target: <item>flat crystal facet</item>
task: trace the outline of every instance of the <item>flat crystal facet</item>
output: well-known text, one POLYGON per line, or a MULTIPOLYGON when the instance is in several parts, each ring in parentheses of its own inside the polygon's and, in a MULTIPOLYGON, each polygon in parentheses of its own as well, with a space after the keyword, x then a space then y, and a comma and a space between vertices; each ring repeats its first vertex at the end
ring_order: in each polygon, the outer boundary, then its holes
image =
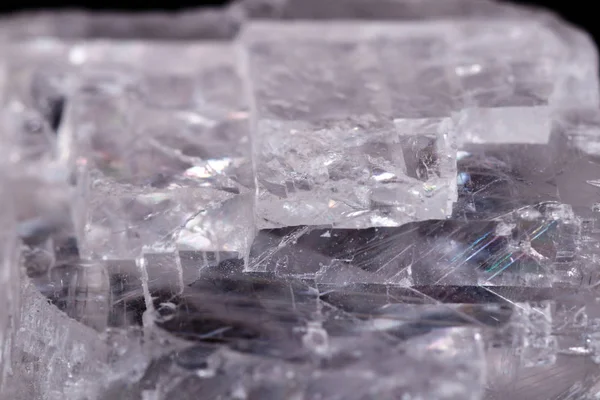
POLYGON ((76 218, 79 222, 80 249, 85 257, 124 259, 138 257, 145 246, 159 252, 177 248, 204 251, 245 251, 252 237, 252 199, 250 192, 253 183, 247 172, 250 167, 249 139, 247 133, 247 112, 239 96, 240 84, 230 45, 165 45, 152 47, 143 43, 126 43, 117 46, 99 43, 72 47, 70 54, 71 61, 79 66, 75 81, 76 88, 67 115, 65 155, 79 168, 78 186, 80 195, 76 218), (181 54, 169 66, 160 60, 169 60, 170 54, 181 54))
POLYGON ((378 53, 377 33, 371 25, 358 30, 352 25, 257 23, 248 27, 241 38, 245 47, 256 111, 256 137, 253 142, 258 193, 257 203, 258 225, 263 227, 308 224, 314 225, 331 224, 337 227, 395 226, 415 220, 446 217, 455 198, 455 166, 451 150, 454 145, 451 121, 430 121, 433 127, 409 128, 411 121, 395 120, 396 113, 390 109, 390 98, 378 53), (420 158, 406 160, 404 154, 416 154, 420 158), (278 34, 266 37, 265 32, 276 30, 278 34), (429 173, 416 170, 429 169, 429 173))
POLYGON ((105 371, 109 350, 107 346, 98 336, 97 332, 70 318, 51 304, 30 282, 24 282, 21 291, 21 316, 12 353, 13 360, 10 380, 7 392, 12 398, 57 399, 64 398, 64 394, 69 390, 69 385, 77 385, 78 379, 90 379, 91 374, 105 371), (44 364, 48 369, 40 368, 44 364))
POLYGON ((556 265, 550 260, 558 254, 569 253, 576 238, 568 232, 569 219, 561 220, 569 211, 555 205, 548 205, 541 208, 522 211, 506 217, 503 221, 431 221, 408 224, 398 228, 372 228, 364 230, 335 229, 307 227, 261 230, 254 243, 251 254, 251 267, 257 270, 315 279, 322 283, 376 283, 412 286, 460 285, 550 287, 554 284, 556 265))
POLYGON ((485 0, 331 0, 240 0, 222 9, 136 15, 72 12, 19 14, 1 21, 0 204, 0 300, 6 305, 0 315, 0 398, 28 399, 151 400, 212 398, 235 399, 406 399, 459 400, 594 399, 600 390, 600 308, 598 304, 600 217, 600 97, 597 54, 589 37, 548 13, 485 0))

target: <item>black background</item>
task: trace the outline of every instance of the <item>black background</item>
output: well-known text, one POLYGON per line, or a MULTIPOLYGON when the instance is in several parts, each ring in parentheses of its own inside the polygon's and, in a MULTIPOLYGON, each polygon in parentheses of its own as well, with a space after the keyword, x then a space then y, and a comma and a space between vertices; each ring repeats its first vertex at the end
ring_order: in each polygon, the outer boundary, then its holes
MULTIPOLYGON (((9 13, 16 10, 47 8, 77 8, 111 10, 132 10, 136 11, 153 10, 177 10, 191 7, 217 5, 228 3, 224 0, 204 0, 200 1, 184 0, 103 0, 61 0, 0 0, 0 13, 9 13)), ((551 9, 558 13, 568 20, 592 34, 597 44, 600 45, 600 18, 593 8, 595 0, 511 0, 515 3, 536 5, 551 9)), ((336 1, 334 0, 322 0, 326 1, 336 1)))

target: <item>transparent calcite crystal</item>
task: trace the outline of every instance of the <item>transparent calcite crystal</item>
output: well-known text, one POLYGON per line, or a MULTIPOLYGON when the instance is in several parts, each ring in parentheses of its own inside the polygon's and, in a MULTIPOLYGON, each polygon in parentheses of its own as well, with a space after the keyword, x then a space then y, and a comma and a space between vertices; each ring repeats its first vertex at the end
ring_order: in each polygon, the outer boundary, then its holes
POLYGON ((443 121, 421 130, 408 128, 410 123, 394 122, 395 112, 389 109, 390 97, 378 53, 379 36, 374 26, 335 24, 314 24, 254 23, 242 34, 256 111, 255 120, 254 160, 258 187, 257 208, 257 223, 262 227, 308 224, 315 225, 330 224, 340 227, 395 226, 417 219, 445 218, 450 212, 450 205, 455 199, 455 164, 452 149, 454 141, 451 121, 443 121))
POLYGON ((572 250, 579 237, 569 229, 573 212, 563 205, 546 204, 539 207, 520 210, 497 221, 431 221, 408 224, 398 228, 373 228, 362 230, 319 228, 306 226, 280 229, 261 230, 254 242, 250 257, 252 269, 266 271, 285 276, 289 275, 315 279, 322 283, 376 283, 423 286, 428 285, 550 287, 564 276, 556 273, 556 269, 565 268, 554 261, 572 250))
POLYGON ((0 315, 2 398, 29 399, 265 399, 592 399, 600 389, 600 310, 597 291, 600 230, 600 122, 596 51, 587 36, 547 13, 484 0, 338 0, 325 2, 290 0, 243 0, 221 9, 134 16, 73 11, 18 14, 0 23, 2 107, 3 178, 1 299, 7 306, 0 315))
MULTIPOLYGON (((355 23, 262 22, 249 24, 241 36, 250 73, 249 87, 254 96, 255 120, 254 158, 258 188, 257 206, 258 226, 263 227, 309 224, 314 225, 331 224, 338 227, 398 226, 406 222, 449 217, 455 197, 456 148, 471 144, 546 144, 550 141, 553 112, 579 97, 565 89, 566 82, 577 85, 578 91, 589 91, 569 58, 568 45, 542 23, 521 24, 519 20, 498 21, 421 22, 417 24, 355 23)), ((597 95, 582 94, 591 105, 597 103, 597 95)))
MULTIPOLYGON (((2 225, 0 236, 1 277, 3 310, 0 314, 0 368, 1 376, 0 389, 3 398, 30 399, 63 399, 66 388, 78 386, 78 381, 91 372, 104 370, 109 352, 108 348, 95 331, 70 318, 45 297, 39 278, 68 260, 61 257, 72 226, 69 220, 69 189, 53 157, 55 148, 49 143, 37 140, 49 133, 41 129, 24 129, 30 121, 20 111, 27 96, 25 91, 18 95, 19 90, 28 86, 31 81, 25 79, 6 88, 6 96, 14 95, 13 103, 1 113, 0 123, 3 131, 0 135, 2 159, 1 189, 0 194, 2 225)), ((84 303, 93 301, 90 296, 93 284, 86 287, 84 303)), ((33 111, 36 123, 44 123, 46 118, 33 111)))
MULTIPOLYGON (((290 396, 363 399, 373 397, 391 399, 403 394, 421 396, 424 392, 439 399, 480 398, 484 355, 482 339, 476 329, 461 327, 461 308, 430 306, 426 316, 410 305, 395 304, 379 307, 377 303, 388 304, 384 296, 373 295, 373 302, 365 302, 353 308, 352 299, 331 299, 308 284, 293 280, 281 280, 270 274, 229 275, 224 271, 207 272, 179 296, 171 298, 178 308, 164 308, 161 313, 165 319, 158 322, 162 328, 188 340, 205 336, 206 343, 183 349, 154 364, 151 368, 163 370, 160 379, 167 379, 178 370, 185 371, 185 381, 170 387, 166 393, 175 393, 182 387, 203 387, 207 393, 228 398, 245 395, 263 398, 283 398, 290 396), (424 336, 419 334, 429 331, 440 315, 456 316, 455 320, 436 333, 424 336), (397 375, 398 366, 417 363, 420 368, 397 375), (438 384, 431 388, 425 376, 437 370, 438 384), (372 315, 373 319, 360 318, 360 310, 372 315), (380 358, 386 351, 394 351, 393 357, 380 358), (250 306, 255 318, 247 319, 247 310, 250 306), (318 320, 310 320, 316 309, 320 311, 318 320), (222 325, 223 316, 227 321, 227 326, 222 325), (400 320, 393 320, 395 316, 403 315, 400 320), (188 370, 197 370, 195 376, 188 370), (223 345, 214 346, 213 341, 223 345)), ((161 381, 145 381, 146 390, 160 393, 161 381)), ((140 387, 129 387, 132 392, 140 387)))
POLYGON ((11 374, 6 392, 11 398, 26 399, 62 399, 70 387, 78 385, 80 379, 89 379, 96 373, 106 371, 109 349, 95 331, 70 318, 47 300, 32 283, 26 281, 22 286, 20 294, 21 301, 20 318, 13 345, 11 374))
POLYGON ((77 170, 78 199, 75 212, 80 249, 84 257, 111 259, 132 259, 138 257, 146 246, 149 251, 167 251, 177 249, 245 252, 252 237, 252 185, 247 116, 232 46, 225 44, 171 44, 153 45, 142 42, 127 42, 118 45, 98 42, 73 46, 69 56, 72 64, 77 65, 63 133, 63 157, 70 160, 77 170))

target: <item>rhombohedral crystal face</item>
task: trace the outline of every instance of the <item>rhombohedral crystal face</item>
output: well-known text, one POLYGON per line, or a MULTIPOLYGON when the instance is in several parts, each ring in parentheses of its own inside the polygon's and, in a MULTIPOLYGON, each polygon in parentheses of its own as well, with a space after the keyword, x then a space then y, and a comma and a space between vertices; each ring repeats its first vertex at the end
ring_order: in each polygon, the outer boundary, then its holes
POLYGON ((225 8, 135 15, 78 12, 16 14, 1 21, 0 196, 0 397, 21 400, 165 400, 169 399, 294 400, 467 400, 596 399, 600 390, 600 99, 596 48, 586 35, 550 13, 486 0, 241 0, 225 8))

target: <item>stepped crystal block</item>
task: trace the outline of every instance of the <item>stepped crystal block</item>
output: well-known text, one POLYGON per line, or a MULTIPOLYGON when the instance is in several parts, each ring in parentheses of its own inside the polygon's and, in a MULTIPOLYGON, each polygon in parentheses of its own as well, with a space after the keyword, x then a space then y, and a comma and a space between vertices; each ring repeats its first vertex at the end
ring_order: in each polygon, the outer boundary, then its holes
POLYGON ((0 314, 0 397, 21 400, 85 399, 89 400, 302 399, 560 400, 596 398, 600 385, 599 241, 600 237, 600 112, 597 55, 590 38, 548 13, 487 0, 238 0, 225 8, 139 15, 72 12, 18 14, 0 21, 1 148, 0 229, 0 298, 6 306, 0 314), (21 265, 17 260, 20 237, 21 265))
POLYGON ((314 225, 330 224, 340 227, 396 226, 411 221, 430 218, 442 218, 450 214, 450 206, 455 197, 452 124, 448 121, 422 121, 424 129, 406 129, 411 121, 395 123, 389 109, 389 98, 375 43, 351 25, 308 24, 291 25, 265 23, 251 25, 242 38, 247 54, 251 84, 256 106, 256 130, 253 144, 258 192, 257 206, 258 224, 263 227, 307 224, 314 225), (328 37, 327 41, 316 40, 319 36, 328 37), (272 30, 278 31, 276 35, 265 35, 272 30))
POLYGON ((546 144, 550 142, 552 114, 574 95, 564 89, 565 82, 577 81, 577 70, 568 68, 567 47, 555 33, 539 22, 525 26, 516 20, 480 22, 399 24, 343 23, 253 23, 244 32, 242 38, 256 113, 253 147, 258 188, 257 223, 262 227, 310 224, 315 225, 331 224, 337 227, 397 226, 408 222, 449 216, 456 197, 454 178, 456 174, 455 147, 479 143, 546 144), (415 164, 431 173, 424 179, 411 173, 415 164), (420 137, 409 141, 423 143, 415 147, 407 144, 405 136, 420 137), (407 153, 418 160, 406 159, 407 153))
POLYGON ((70 159, 79 169, 78 185, 80 196, 76 212, 81 250, 84 256, 118 259, 134 258, 141 255, 142 247, 164 252, 176 249, 207 251, 245 251, 252 237, 252 208, 249 142, 247 134, 247 116, 243 99, 239 96, 240 84, 230 45, 188 45, 168 44, 157 46, 134 42, 116 45, 100 43, 74 47, 70 54, 71 62, 79 66, 75 79, 77 87, 68 108, 64 137, 65 158, 70 159))

